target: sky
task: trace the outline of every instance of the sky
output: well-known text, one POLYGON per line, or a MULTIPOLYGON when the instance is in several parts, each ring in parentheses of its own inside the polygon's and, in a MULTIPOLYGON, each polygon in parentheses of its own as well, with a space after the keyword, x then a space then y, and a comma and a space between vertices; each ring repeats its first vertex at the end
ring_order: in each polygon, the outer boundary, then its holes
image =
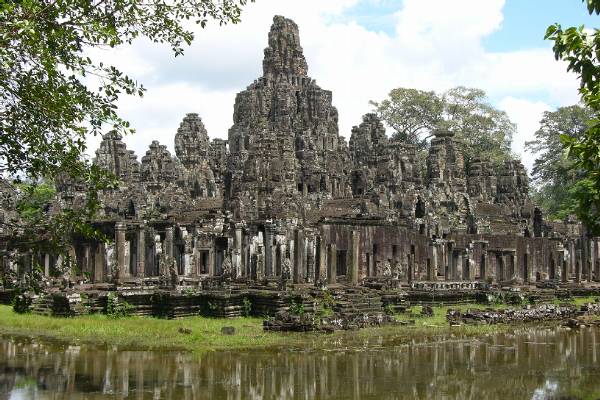
MULTIPOLYGON (((152 140, 158 140, 173 152, 174 135, 185 113, 195 112, 200 115, 211 138, 226 138, 231 126, 235 96, 262 74, 262 58, 273 16, 281 15, 294 19, 299 26, 301 42, 309 67, 309 74, 322 88, 333 91, 333 102, 339 111, 340 134, 349 138, 352 126, 360 124, 363 114, 372 111, 370 100, 381 101, 392 88, 407 87, 440 92, 459 85, 484 89, 492 105, 505 111, 518 128, 511 147, 530 171, 535 156, 524 151, 524 142, 532 139, 543 113, 578 102, 577 77, 566 72, 566 65, 555 60, 549 42, 542 39, 547 26, 555 22, 568 26, 584 24, 589 27, 598 27, 598 17, 589 17, 581 0, 257 0, 244 7, 241 24, 227 26, 209 25, 206 29, 195 28, 196 39, 183 55, 175 58, 169 47, 155 44, 142 39, 122 48, 95 50, 92 55, 116 66, 147 87, 144 98, 126 97, 119 101, 120 114, 132 123, 137 133, 124 138, 127 144, 141 159, 152 140)), ((100 138, 89 138, 88 152, 93 155, 100 138)))

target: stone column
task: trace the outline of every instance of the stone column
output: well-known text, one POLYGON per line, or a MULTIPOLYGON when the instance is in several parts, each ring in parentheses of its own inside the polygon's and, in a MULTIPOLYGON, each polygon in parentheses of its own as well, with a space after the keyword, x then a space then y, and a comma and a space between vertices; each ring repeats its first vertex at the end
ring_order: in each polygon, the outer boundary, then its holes
POLYGON ((464 276, 466 280, 471 281, 475 274, 474 267, 475 269, 474 254, 474 250, 472 246, 472 245, 466 249, 466 258, 465 262, 466 270, 467 271, 463 270, 463 276, 464 276))
POLYGON ((481 246, 481 252, 482 250, 480 261, 481 265, 479 266, 480 270, 480 279, 483 280, 487 280, 488 276, 488 263, 489 265, 488 258, 487 243, 482 243, 481 246))
POLYGON ((44 256, 44 275, 45 277, 49 277, 50 275, 50 255, 47 253, 45 253, 44 256))
POLYGON ((87 277, 88 276, 91 277, 92 269, 92 264, 91 249, 91 245, 88 243, 86 243, 84 249, 84 258, 82 271, 81 271, 83 276, 86 276, 85 273, 88 273, 87 277))
POLYGON ((117 275, 114 280, 118 283, 121 283, 123 278, 127 276, 127 272, 126 257, 126 224, 118 221, 115 225, 115 244, 117 255, 117 275))
POLYGON ((356 230, 352 230, 350 245, 351 256, 351 260, 347 274, 349 284, 354 285, 358 284, 359 265, 360 259, 360 231, 356 230))
POLYGON ((104 275, 105 270, 106 256, 105 258, 106 251, 103 243, 98 243, 96 246, 94 259, 95 263, 94 270, 94 282, 102 282, 104 279, 105 273, 104 275))
POLYGON ((433 281, 433 270, 432 261, 431 257, 427 257, 426 262, 426 270, 427 280, 429 281, 433 281))
POLYGON ((164 252, 164 254, 170 257, 173 257, 173 253, 174 235, 173 227, 166 227, 165 230, 164 252))
POLYGON ((516 250, 512 250, 508 256, 509 263, 512 273, 511 280, 518 280, 519 276, 518 271, 518 266, 516 262, 516 250))
POLYGON ((242 230, 243 226, 242 224, 235 224, 235 241, 234 246, 241 251, 243 246, 242 230))
POLYGON ((208 271, 209 276, 213 277, 216 276, 217 271, 216 270, 217 257, 216 255, 214 237, 212 240, 211 246, 209 250, 208 271))
POLYGON ((524 271, 524 279, 526 283, 530 283, 532 280, 532 273, 533 273, 531 265, 531 258, 530 247, 528 243, 525 248, 525 254, 524 267, 523 265, 524 271))
POLYGON ((273 270, 274 272, 273 251, 273 239, 274 227, 269 224, 265 226, 265 257, 264 255, 265 263, 265 276, 270 277, 274 275, 273 270))
POLYGON ((453 277, 454 280, 463 280, 463 271, 464 259, 463 250, 459 250, 461 251, 456 251, 456 256, 455 269, 453 277))
POLYGON ((438 257, 437 246, 435 242, 430 242, 430 258, 428 258, 428 280, 433 281, 437 281, 438 261, 438 257))
POLYGON ((240 263, 241 263, 241 276, 246 277, 250 276, 251 270, 251 263, 250 248, 248 236, 244 235, 242 238, 242 251, 240 263))
POLYGON ((375 270, 375 258, 372 252, 371 252, 369 257, 369 254, 367 254, 367 259, 366 274, 364 274, 368 277, 374 276, 376 275, 375 270))
POLYGON ((590 237, 585 239, 585 244, 586 244, 585 248, 586 252, 585 259, 585 263, 587 271, 587 278, 588 282, 592 282, 593 280, 594 258, 592 255, 592 247, 594 243, 594 239, 590 237))
POLYGON ((581 239, 581 245, 582 253, 581 251, 582 274, 582 279, 583 281, 587 280, 590 272, 589 263, 589 243, 587 235, 587 230, 584 226, 584 235, 581 239))
POLYGON ((597 281, 600 281, 600 265, 598 262, 598 243, 597 238, 593 237, 591 241, 591 250, 592 268, 594 276, 593 280, 597 281))
MULTIPOLYGON (((173 258, 174 256, 174 248, 173 250, 174 242, 174 234, 173 227, 165 227, 165 236, 163 249, 163 253, 161 256, 161 262, 163 270, 162 269, 161 273, 169 277, 169 282, 171 278, 170 263, 175 262, 173 258)), ((175 266, 175 273, 179 272, 177 266, 175 266)))
POLYGON ((317 239, 318 255, 319 279, 324 283, 327 279, 327 249, 324 241, 321 235, 317 239))
POLYGON ((309 233, 306 243, 307 245, 307 256, 306 254, 307 264, 306 262, 307 268, 306 281, 313 284, 315 277, 315 254, 316 256, 315 240, 313 232, 306 232, 309 233))
POLYGON ((576 245, 575 240, 571 239, 570 241, 569 239, 569 253, 570 257, 569 264, 569 274, 575 274, 576 272, 576 260, 577 256, 576 249, 576 245))
POLYGON ((131 245, 131 241, 127 240, 125 242, 125 269, 123 275, 125 277, 131 277, 132 275, 132 266, 131 245))
POLYGON ((445 278, 447 280, 452 280, 454 276, 454 242, 452 241, 448 241, 447 246, 447 261, 448 267, 447 272, 445 278))
POLYGON ((294 239, 290 239, 292 240, 288 240, 288 245, 291 269, 290 274, 291 274, 289 278, 293 280, 294 276, 294 272, 296 260, 296 247, 294 239))
POLYGON ((497 252, 495 262, 496 260, 496 272, 495 274, 496 282, 500 282, 505 280, 505 276, 504 276, 506 273, 505 269, 506 269, 503 253, 498 253, 497 252))
POLYGON ((328 246, 329 254, 327 266, 327 280, 328 284, 336 284, 337 280, 337 248, 335 243, 333 243, 328 246))
POLYGON ((265 256, 264 254, 265 248, 259 244, 257 248, 256 259, 256 279, 259 281, 263 280, 265 276, 265 256))
POLYGON ((193 242, 193 232, 188 232, 188 227, 181 227, 181 234, 184 241, 183 260, 182 259, 183 264, 182 268, 184 276, 195 276, 197 270, 195 267, 194 247, 193 242))
POLYGON ((145 259, 146 253, 145 248, 146 250, 145 241, 145 224, 139 224, 137 232, 137 276, 141 278, 145 277, 145 259))
POLYGON ((576 270, 575 271, 575 282, 580 283, 582 279, 582 250, 577 248, 576 253, 576 262, 575 266, 576 270))
POLYGON ((295 233, 295 243, 294 250, 295 254, 293 267, 293 283, 304 283, 304 277, 305 251, 304 231, 301 229, 297 229, 295 233))
POLYGON ((408 259, 407 272, 407 281, 408 283, 412 283, 415 279, 415 255, 411 253, 407 255, 408 259))

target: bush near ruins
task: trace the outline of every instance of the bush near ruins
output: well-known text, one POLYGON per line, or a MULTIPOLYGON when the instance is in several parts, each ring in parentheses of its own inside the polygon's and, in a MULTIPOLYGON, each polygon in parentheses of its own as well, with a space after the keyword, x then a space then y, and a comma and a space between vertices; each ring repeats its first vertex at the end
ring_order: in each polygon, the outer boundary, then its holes
POLYGON ((126 317, 132 314, 131 313, 133 308, 130 304, 125 301, 119 299, 117 294, 110 292, 107 297, 106 310, 106 315, 110 318, 117 319, 126 317))

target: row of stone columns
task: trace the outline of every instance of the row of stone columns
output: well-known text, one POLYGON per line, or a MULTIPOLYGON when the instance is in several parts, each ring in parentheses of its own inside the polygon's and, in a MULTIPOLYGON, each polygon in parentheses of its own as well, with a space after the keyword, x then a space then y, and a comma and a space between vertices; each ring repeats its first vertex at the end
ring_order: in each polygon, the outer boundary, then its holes
MULTIPOLYGON (((528 243, 523 253, 517 257, 516 249, 489 249, 487 241, 475 241, 465 248, 459 248, 453 240, 430 240, 427 251, 425 275, 422 270, 417 273, 417 260, 414 248, 403 258, 397 255, 397 249, 392 250, 394 263, 402 262, 405 274, 402 278, 410 282, 425 277, 430 281, 436 281, 441 274, 445 280, 470 280, 474 279, 517 280, 532 282, 537 279, 560 279, 567 282, 571 276, 577 282, 600 278, 599 246, 597 238, 570 240, 563 248, 558 242, 541 255, 531 251, 528 243)), ((292 231, 276 229, 275 225, 267 225, 264 230, 251 237, 244 234, 244 225, 236 224, 225 253, 230 255, 234 277, 252 273, 256 278, 281 276, 283 262, 288 257, 291 265, 291 279, 296 283, 311 283, 317 280, 326 281, 330 284, 336 283, 340 253, 336 243, 329 243, 313 229, 298 227, 292 231)), ((95 281, 106 280, 106 272, 115 274, 116 281, 121 282, 134 276, 139 278, 147 276, 147 232, 144 224, 134 224, 134 245, 127 241, 127 224, 118 221, 115 225, 114 252, 112 245, 85 245, 84 258, 90 262, 85 268, 91 272, 95 281), (112 256, 117 267, 115 271, 107 270, 106 265, 110 266, 112 256)), ((200 248, 196 244, 196 233, 181 228, 183 237, 190 237, 193 245, 186 245, 182 259, 185 265, 182 270, 185 275, 197 275, 200 262, 200 250, 207 251, 204 247, 209 246, 210 256, 208 260, 202 259, 203 264, 208 263, 208 274, 216 275, 215 241, 211 239, 200 248)), ((347 284, 357 285, 361 277, 362 251, 360 230, 349 231, 348 247, 344 252, 347 284)), ((172 259, 175 255, 174 244, 174 226, 166 226, 164 233, 164 240, 155 242, 154 248, 160 257, 172 259)), ((51 263, 50 255, 41 255, 45 274, 50 275, 51 263)), ((168 274, 164 267, 159 274, 168 274)))

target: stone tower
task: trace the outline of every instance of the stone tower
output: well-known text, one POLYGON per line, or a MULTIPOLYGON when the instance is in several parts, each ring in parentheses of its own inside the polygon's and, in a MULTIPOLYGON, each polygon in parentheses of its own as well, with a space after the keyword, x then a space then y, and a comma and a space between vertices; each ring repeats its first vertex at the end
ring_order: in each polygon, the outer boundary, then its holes
POLYGON ((95 164, 111 173, 121 180, 124 184, 129 185, 139 181, 140 169, 140 165, 133 151, 127 149, 126 144, 122 141, 122 137, 119 133, 113 132, 109 132, 103 136, 102 141, 99 147, 96 151, 96 156, 94 160, 95 164))
POLYGON ((189 167, 202 161, 206 161, 208 157, 209 139, 207 132, 201 119, 196 113, 189 113, 184 118, 179 127, 175 136, 175 152, 178 158, 185 167, 189 167))
POLYGON ((330 198, 348 193, 345 151, 339 151, 342 144, 338 134, 338 116, 336 108, 332 106, 332 93, 319 87, 307 74, 308 68, 299 39, 298 26, 292 21, 280 16, 275 16, 269 34, 268 47, 264 50, 263 76, 237 95, 234 108, 234 124, 229 132, 228 141, 230 147, 228 184, 226 196, 229 201, 244 202, 243 208, 249 217, 273 217, 279 215, 293 216, 294 205, 305 204, 319 197, 330 198), (288 210, 272 207, 271 204, 289 204, 288 210))
POLYGON ((450 189, 451 192, 466 192, 464 157, 462 151, 459 146, 454 137, 454 133, 449 131, 436 131, 435 136, 431 141, 429 152, 427 159, 427 176, 430 187, 440 189, 450 189))
POLYGON ((178 159, 183 167, 181 171, 179 184, 182 189, 189 192, 192 199, 210 197, 217 197, 220 195, 210 163, 210 142, 209 137, 200 117, 196 113, 191 113, 186 115, 181 123, 175 136, 175 151, 178 159))
POLYGON ((509 161, 505 161, 498 177, 497 192, 497 202, 503 204, 509 205, 511 207, 516 207, 523 206, 529 199, 529 185, 527 173, 523 165, 520 160, 511 160, 509 161))

